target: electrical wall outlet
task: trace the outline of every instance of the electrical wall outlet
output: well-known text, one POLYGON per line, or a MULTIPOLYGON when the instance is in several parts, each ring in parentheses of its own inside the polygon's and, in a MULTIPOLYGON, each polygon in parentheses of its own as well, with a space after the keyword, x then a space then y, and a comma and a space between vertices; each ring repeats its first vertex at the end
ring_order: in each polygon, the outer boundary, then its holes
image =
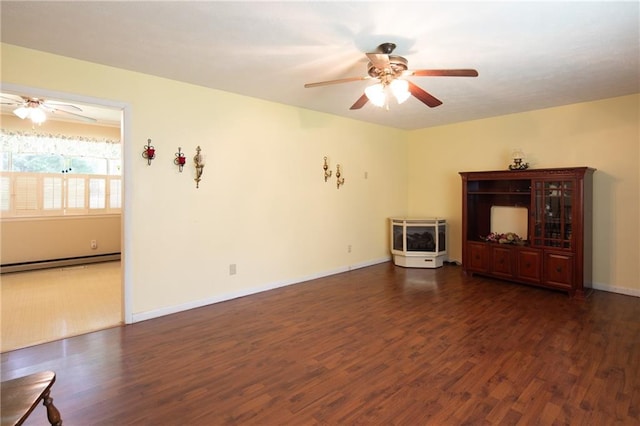
POLYGON ((229 267, 229 275, 235 275, 237 271, 236 264, 230 264, 229 267))
POLYGON ((91 249, 97 249, 97 240, 91 240, 90 245, 91 249))

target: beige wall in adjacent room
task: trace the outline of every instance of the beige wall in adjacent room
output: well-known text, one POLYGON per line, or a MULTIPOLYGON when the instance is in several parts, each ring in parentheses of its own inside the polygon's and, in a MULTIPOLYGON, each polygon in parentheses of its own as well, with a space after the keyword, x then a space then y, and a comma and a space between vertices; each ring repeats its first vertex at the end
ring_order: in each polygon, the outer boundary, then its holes
POLYGON ((97 215, 93 216, 32 218, 23 218, 0 221, 0 244, 2 248, 0 259, 2 265, 8 265, 20 263, 52 260, 120 253, 120 238, 121 224, 120 215, 97 215), (92 240, 96 240, 97 248, 91 249, 92 240))
POLYGON ((409 184, 408 201, 410 215, 441 216, 448 219, 450 226, 450 258, 461 261, 461 180, 458 171, 505 170, 511 161, 511 154, 514 148, 522 148, 532 168, 543 168, 573 166, 588 166, 597 169, 594 175, 593 226, 593 271, 594 287, 640 295, 640 149, 640 94, 540 110, 414 131, 409 135, 409 184))

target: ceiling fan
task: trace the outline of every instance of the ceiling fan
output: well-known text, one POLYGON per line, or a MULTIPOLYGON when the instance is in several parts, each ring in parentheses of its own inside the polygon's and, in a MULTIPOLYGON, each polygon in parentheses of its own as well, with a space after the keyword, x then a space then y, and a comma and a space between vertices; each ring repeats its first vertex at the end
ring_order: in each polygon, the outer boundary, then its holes
POLYGON ((477 77, 479 73, 473 69, 452 69, 412 70, 408 69, 408 61, 403 57, 391 54, 396 47, 394 43, 387 42, 379 45, 375 53, 365 53, 369 60, 367 75, 360 77, 349 77, 340 79, 304 84, 305 88, 372 79, 378 79, 377 83, 366 88, 364 94, 349 108, 353 110, 361 108, 370 100, 375 106, 388 107, 389 94, 393 95, 399 104, 405 101, 411 96, 413 96, 431 108, 441 105, 441 101, 404 77, 415 76, 419 77, 428 76, 477 77))
POLYGON ((47 120, 47 113, 68 115, 71 118, 87 122, 98 122, 93 118, 78 113, 83 111, 81 108, 75 105, 46 100, 41 98, 21 96, 19 97, 8 97, 11 95, 0 94, 1 101, 0 104, 3 105, 17 106, 12 112, 21 119, 25 119, 29 118, 35 124, 40 124, 47 120))

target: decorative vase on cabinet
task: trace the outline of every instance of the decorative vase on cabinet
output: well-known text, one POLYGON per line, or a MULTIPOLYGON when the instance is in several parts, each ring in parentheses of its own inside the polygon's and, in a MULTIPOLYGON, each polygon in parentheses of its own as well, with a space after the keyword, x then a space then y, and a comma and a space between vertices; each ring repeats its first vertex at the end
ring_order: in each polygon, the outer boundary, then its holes
POLYGON ((395 265, 404 267, 427 268, 434 268, 441 267, 447 256, 446 233, 446 220, 438 218, 390 218, 391 227, 390 231, 391 249, 395 265))
POLYGON ((584 298, 591 292, 592 224, 591 207, 594 169, 586 167, 509 171, 460 172, 462 179, 463 270, 471 275, 475 273, 522 283, 536 285, 564 291, 574 298, 584 298), (522 240, 504 241, 516 244, 501 244, 493 238, 489 242, 487 236, 509 232, 517 232, 522 240))

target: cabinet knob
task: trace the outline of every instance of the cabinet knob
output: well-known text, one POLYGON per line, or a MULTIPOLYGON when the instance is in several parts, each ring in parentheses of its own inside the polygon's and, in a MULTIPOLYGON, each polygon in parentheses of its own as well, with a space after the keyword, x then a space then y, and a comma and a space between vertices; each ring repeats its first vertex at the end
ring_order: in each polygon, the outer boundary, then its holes
POLYGON ((528 261, 526 264, 525 262, 525 267, 528 268, 532 267, 531 266, 531 265, 528 261))
POLYGON ((558 273, 562 272, 562 268, 560 267, 556 267, 556 272, 558 272, 558 273))

